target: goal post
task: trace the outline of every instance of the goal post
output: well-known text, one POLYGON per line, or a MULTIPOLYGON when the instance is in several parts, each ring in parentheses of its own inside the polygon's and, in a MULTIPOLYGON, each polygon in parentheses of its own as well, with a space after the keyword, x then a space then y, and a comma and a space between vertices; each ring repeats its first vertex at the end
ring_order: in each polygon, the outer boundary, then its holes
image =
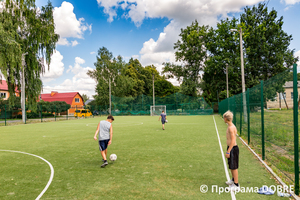
POLYGON ((150 106, 150 115, 153 116, 159 116, 162 112, 163 110, 166 114, 166 105, 156 105, 154 106, 150 106))

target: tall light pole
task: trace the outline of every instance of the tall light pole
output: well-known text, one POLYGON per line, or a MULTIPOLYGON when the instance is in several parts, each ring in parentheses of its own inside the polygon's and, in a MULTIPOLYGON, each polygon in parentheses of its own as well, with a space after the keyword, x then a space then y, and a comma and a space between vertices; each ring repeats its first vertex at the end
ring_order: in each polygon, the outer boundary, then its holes
POLYGON ((153 85, 153 107, 155 110, 155 94, 154 81, 154 73, 152 73, 153 85))
POLYGON ((229 98, 228 84, 228 65, 226 62, 226 82, 227 94, 227 98, 229 98))
POLYGON ((230 29, 231 32, 239 32, 240 38, 240 46, 241 62, 241 68, 242 84, 243 100, 243 104, 244 118, 246 123, 247 121, 247 113, 246 102, 245 89, 245 85, 244 68, 243 52, 242 35, 242 29, 241 26, 239 30, 235 29, 230 29))
POLYGON ((109 106, 110 104, 109 109, 109 114, 111 114, 111 106, 112 108, 111 104, 112 106, 111 101, 111 77, 109 77, 109 106))
POLYGON ((25 55, 29 54, 27 52, 22 54, 22 71, 21 88, 21 103, 22 115, 22 119, 23 123, 26 123, 26 111, 25 104, 26 100, 25 95, 25 63, 26 65, 25 60, 25 55))

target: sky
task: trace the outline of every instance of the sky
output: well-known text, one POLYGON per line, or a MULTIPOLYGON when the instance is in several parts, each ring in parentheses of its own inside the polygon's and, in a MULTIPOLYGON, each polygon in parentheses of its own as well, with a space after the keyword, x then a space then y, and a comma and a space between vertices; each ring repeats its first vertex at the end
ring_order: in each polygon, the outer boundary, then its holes
MULTIPOLYGON (((182 28, 189 26, 194 20, 198 21, 200 25, 208 25, 216 28, 216 23, 225 18, 238 17, 245 6, 251 6, 256 5, 260 2, 266 2, 269 10, 273 9, 278 12, 278 17, 283 16, 284 25, 283 30, 293 37, 289 48, 295 50, 295 55, 300 57, 300 26, 298 25, 300 17, 300 0, 222 0, 133 0, 129 1, 119 0, 70 0, 66 1, 56 0, 52 0, 55 26, 55 32, 60 35, 55 51, 52 56, 50 67, 42 77, 43 83, 43 89, 42 93, 50 93, 51 91, 66 92, 78 92, 82 95, 85 94, 91 98, 95 93, 96 82, 87 75, 87 71, 95 69, 94 65, 98 50, 102 47, 106 47, 116 57, 120 54, 127 63, 130 58, 137 58, 143 66, 152 65, 156 66, 160 72, 163 66, 162 62, 175 62, 175 58, 173 46, 178 39, 182 28)), ((36 5, 39 7, 46 5, 48 0, 36 0, 36 5)), ((174 84, 177 83, 173 80, 169 80, 174 84)))

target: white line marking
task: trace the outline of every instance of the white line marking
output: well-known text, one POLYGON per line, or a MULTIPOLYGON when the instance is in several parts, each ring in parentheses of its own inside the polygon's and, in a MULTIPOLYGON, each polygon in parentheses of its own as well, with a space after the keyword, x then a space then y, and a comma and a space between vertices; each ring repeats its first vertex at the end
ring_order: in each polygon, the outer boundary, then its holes
MULTIPOLYGON (((230 180, 230 177, 228 172, 227 165, 225 161, 225 158, 221 143, 217 127, 214 116, 213 117, 213 118, 217 134, 220 148, 223 161, 225 172, 227 180, 230 180)), ((231 191, 231 194, 232 200, 236 200, 236 199, 235 195, 233 191, 231 191)))
POLYGON ((52 181, 54 176, 54 169, 50 162, 49 162, 45 159, 39 156, 32 154, 24 152, 19 151, 7 150, 1 150, 0 148, 0 151, 8 152, 19 153, 28 155, 36 157, 42 160, 48 164, 51 170, 51 173, 50 178, 46 186, 36 199, 37 200, 39 200, 45 192, 46 192, 52 181))

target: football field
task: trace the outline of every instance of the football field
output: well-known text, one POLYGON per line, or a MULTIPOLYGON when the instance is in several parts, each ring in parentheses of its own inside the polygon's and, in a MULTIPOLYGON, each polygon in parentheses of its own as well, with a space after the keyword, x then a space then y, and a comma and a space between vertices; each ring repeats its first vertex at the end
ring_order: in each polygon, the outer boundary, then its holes
MULTIPOLYGON (((116 116, 113 125, 113 140, 108 149, 108 155, 115 153, 118 157, 114 163, 110 162, 105 168, 99 168, 102 163, 98 143, 93 138, 97 124, 103 117, 44 123, 0 127, 0 199, 35 199, 41 195, 41 199, 174 199, 244 199, 282 199, 275 194, 270 196, 262 195, 253 192, 241 192, 234 195, 221 190, 226 187, 226 175, 218 138, 217 129, 219 134, 222 148, 226 152, 226 132, 227 126, 217 114, 207 116, 168 116, 168 122, 163 131, 158 117, 142 116, 116 116), (200 192, 200 187, 205 190, 200 192)), ((248 149, 237 139, 240 150, 239 181, 241 187, 249 188, 277 185, 277 183, 248 149)))

